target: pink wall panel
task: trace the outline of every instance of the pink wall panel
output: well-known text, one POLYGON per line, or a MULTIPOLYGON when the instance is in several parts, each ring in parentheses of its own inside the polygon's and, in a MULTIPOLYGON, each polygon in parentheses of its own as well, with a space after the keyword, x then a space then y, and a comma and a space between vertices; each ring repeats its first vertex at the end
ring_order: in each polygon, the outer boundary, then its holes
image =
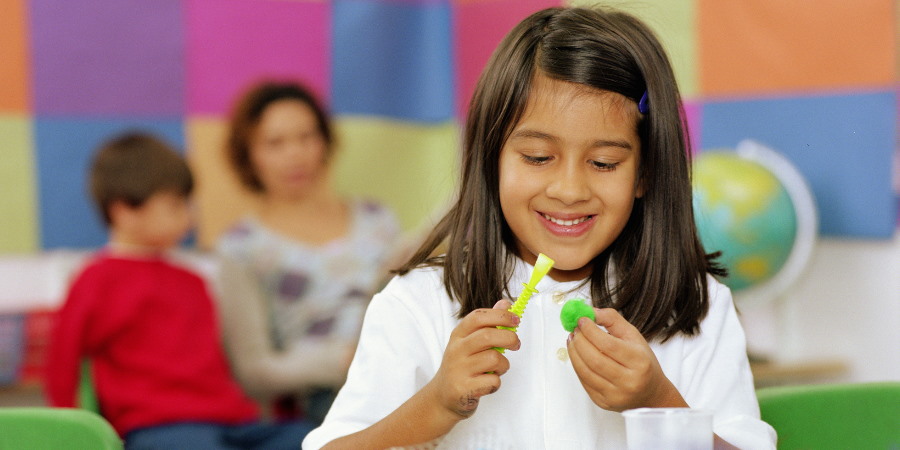
POLYGON ((253 81, 265 77, 302 79, 326 100, 330 98, 331 36, 331 7, 329 2, 281 1, 188 0, 186 4, 187 38, 187 55, 188 113, 194 115, 219 115, 227 113, 235 96, 253 81))
POLYGON ((461 1, 457 3, 454 13, 453 36, 455 46, 457 111, 458 117, 464 118, 471 97, 478 79, 493 50, 506 34, 520 21, 532 13, 549 6, 557 6, 561 4, 561 0, 497 0, 495 1, 461 1))

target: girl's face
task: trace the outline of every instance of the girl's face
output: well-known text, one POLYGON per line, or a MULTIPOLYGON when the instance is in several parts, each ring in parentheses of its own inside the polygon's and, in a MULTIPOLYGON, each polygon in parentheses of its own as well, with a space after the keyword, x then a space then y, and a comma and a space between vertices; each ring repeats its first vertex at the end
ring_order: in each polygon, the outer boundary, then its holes
POLYGON ((261 116, 250 145, 250 160, 263 187, 266 195, 291 198, 302 195, 324 180, 326 172, 325 160, 326 150, 326 142, 319 129, 318 122, 313 109, 302 101, 290 99, 276 101, 266 107, 261 116))
POLYGON ((501 149, 499 164, 499 195, 503 215, 514 236, 519 254, 525 261, 534 264, 538 253, 543 253, 556 261, 550 276, 559 281, 584 279, 592 273, 591 261, 617 238, 630 217, 635 199, 643 194, 638 174, 640 159, 640 142, 637 132, 638 111, 634 102, 617 93, 594 90, 576 84, 554 80, 538 73, 535 78, 524 114, 501 149))

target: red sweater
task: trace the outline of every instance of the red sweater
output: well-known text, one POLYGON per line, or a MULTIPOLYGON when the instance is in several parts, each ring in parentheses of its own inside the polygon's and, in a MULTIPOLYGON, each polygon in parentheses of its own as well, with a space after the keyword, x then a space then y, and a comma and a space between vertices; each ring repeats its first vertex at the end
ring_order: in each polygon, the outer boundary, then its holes
POLYGON ((74 407, 81 359, 87 357, 93 361, 94 384, 103 414, 121 436, 136 428, 183 421, 199 421, 229 424, 246 423, 258 418, 258 408, 246 396, 233 378, 221 344, 215 308, 203 280, 195 274, 159 259, 127 259, 101 253, 80 273, 70 289, 52 337, 46 377, 46 390, 51 406, 74 407))

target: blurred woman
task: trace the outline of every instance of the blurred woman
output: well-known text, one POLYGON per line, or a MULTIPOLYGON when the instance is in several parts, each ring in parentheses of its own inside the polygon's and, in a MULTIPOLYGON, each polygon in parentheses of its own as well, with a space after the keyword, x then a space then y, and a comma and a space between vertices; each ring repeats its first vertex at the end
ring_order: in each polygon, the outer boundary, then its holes
POLYGON ((366 303, 387 276, 386 263, 401 231, 393 211, 374 201, 343 197, 333 190, 329 176, 335 142, 327 114, 311 92, 297 83, 264 82, 250 88, 237 103, 232 114, 227 150, 228 159, 244 186, 259 197, 258 209, 242 218, 218 240, 217 250, 222 259, 220 291, 225 339, 237 377, 251 395, 272 406, 276 416, 304 415, 311 420, 322 420, 336 389, 342 384, 354 349, 366 303))

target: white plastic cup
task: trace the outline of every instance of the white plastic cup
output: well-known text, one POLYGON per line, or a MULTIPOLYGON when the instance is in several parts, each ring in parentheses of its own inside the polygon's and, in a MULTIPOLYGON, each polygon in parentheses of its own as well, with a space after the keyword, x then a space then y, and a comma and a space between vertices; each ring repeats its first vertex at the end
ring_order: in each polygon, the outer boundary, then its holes
POLYGON ((628 450, 670 449, 675 450, 713 450, 713 413, 709 411, 687 408, 639 408, 626 411, 622 413, 625 418, 627 445, 628 450))

